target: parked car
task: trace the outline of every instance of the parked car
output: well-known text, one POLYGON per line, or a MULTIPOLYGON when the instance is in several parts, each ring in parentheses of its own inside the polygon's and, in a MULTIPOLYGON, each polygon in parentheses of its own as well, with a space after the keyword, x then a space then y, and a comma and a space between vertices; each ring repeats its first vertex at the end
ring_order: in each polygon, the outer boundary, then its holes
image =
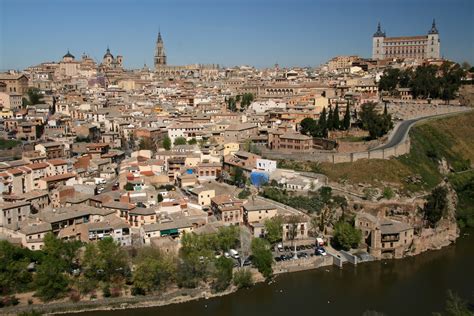
POLYGON ((283 252, 284 248, 282 244, 283 243, 278 243, 277 248, 279 252, 283 252))
POLYGON ((231 254, 230 256, 229 252, 224 252, 224 253, 225 258, 230 258, 231 254))
POLYGON ((322 247, 318 247, 316 250, 316 254, 324 256, 328 255, 327 254, 324 248, 322 247))

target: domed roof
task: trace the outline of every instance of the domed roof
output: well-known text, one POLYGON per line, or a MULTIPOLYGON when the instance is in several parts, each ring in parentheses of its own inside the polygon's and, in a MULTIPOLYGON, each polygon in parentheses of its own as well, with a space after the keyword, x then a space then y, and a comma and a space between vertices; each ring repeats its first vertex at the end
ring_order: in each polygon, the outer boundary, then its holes
POLYGON ((62 57, 65 58, 73 58, 74 59, 75 58, 69 51, 68 49, 68 52, 62 57))
POLYGON ((110 50, 108 47, 106 53, 103 58, 109 57, 113 58, 113 56, 110 52, 110 50))

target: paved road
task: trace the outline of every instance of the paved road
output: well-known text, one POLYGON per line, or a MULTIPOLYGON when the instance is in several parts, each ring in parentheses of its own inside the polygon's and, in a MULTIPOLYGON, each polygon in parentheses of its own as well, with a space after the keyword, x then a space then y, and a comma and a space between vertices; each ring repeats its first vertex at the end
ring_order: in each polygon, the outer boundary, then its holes
POLYGON ((388 142, 385 144, 375 148, 372 150, 385 149, 390 148, 395 146, 402 142, 412 126, 419 121, 436 117, 450 116, 451 115, 469 111, 471 109, 468 109, 449 113, 439 114, 432 115, 413 119, 407 120, 400 123, 397 129, 388 142))

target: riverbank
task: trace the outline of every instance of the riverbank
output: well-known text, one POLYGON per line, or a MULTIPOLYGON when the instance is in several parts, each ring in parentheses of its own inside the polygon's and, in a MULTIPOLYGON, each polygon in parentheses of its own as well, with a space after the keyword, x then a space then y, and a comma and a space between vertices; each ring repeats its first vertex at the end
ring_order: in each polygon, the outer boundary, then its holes
POLYGON ((444 309, 447 289, 451 289, 464 299, 472 299, 472 285, 474 281, 474 275, 468 272, 474 263, 474 229, 465 230, 456 243, 437 251, 429 251, 420 255, 401 259, 375 261, 356 266, 345 265, 343 270, 335 266, 292 273, 280 274, 271 284, 261 283, 251 288, 237 291, 231 294, 205 300, 194 300, 183 303, 150 308, 94 311, 78 314, 78 316, 129 316, 182 315, 191 314, 195 316, 223 315, 230 316, 284 316, 294 314, 297 307, 298 313, 307 314, 336 315, 351 315, 360 316, 369 311, 376 311, 386 316, 401 315, 431 315, 444 309))
POLYGON ((49 315, 61 314, 78 313, 97 311, 122 310, 126 309, 147 308, 156 307, 187 302, 195 300, 208 299, 227 295, 233 293, 238 290, 236 286, 232 286, 224 291, 216 293, 211 292, 208 288, 182 289, 158 295, 135 296, 99 299, 90 301, 80 301, 75 303, 70 301, 49 303, 40 305, 19 306, 1 309, 2 315, 17 315, 18 313, 34 311, 49 315))
MULTIPOLYGON (((75 303, 70 301, 55 302, 38 305, 27 305, 4 308, 0 310, 2 315, 17 315, 18 313, 36 311, 46 315, 75 314, 81 314, 95 312, 119 311, 121 310, 130 312, 137 309, 150 309, 190 302, 204 300, 215 299, 239 292, 237 287, 232 285, 227 290, 220 292, 212 292, 209 286, 192 289, 178 289, 157 295, 131 296, 112 298, 105 298, 89 301, 80 301, 75 303)), ((335 263, 336 255, 329 255, 324 257, 314 257, 310 258, 278 263, 274 267, 274 271, 275 279, 266 285, 278 283, 280 278, 285 275, 289 275, 299 272, 317 270, 330 271, 336 273, 333 268, 342 270, 342 263, 347 261, 338 260, 339 264, 335 263)), ((413 255, 400 259, 383 260, 383 259, 372 261, 370 262, 389 262, 403 260, 420 256, 426 253, 440 252, 444 248, 451 245, 453 243, 445 243, 435 249, 427 249, 423 252, 417 255, 413 255)), ((254 287, 266 280, 253 268, 254 287)), ((357 266, 357 265, 343 265, 351 269, 357 266)))

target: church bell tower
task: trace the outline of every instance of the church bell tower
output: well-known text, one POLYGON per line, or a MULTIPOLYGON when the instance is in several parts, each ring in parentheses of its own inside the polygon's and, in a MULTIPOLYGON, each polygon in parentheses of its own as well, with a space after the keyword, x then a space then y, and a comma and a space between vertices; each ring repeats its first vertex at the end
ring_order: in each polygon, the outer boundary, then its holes
POLYGON ((164 45, 161 34, 159 31, 158 36, 156 43, 156 46, 154 59, 154 63, 155 69, 165 65, 167 64, 166 60, 166 56, 165 52, 164 45))

